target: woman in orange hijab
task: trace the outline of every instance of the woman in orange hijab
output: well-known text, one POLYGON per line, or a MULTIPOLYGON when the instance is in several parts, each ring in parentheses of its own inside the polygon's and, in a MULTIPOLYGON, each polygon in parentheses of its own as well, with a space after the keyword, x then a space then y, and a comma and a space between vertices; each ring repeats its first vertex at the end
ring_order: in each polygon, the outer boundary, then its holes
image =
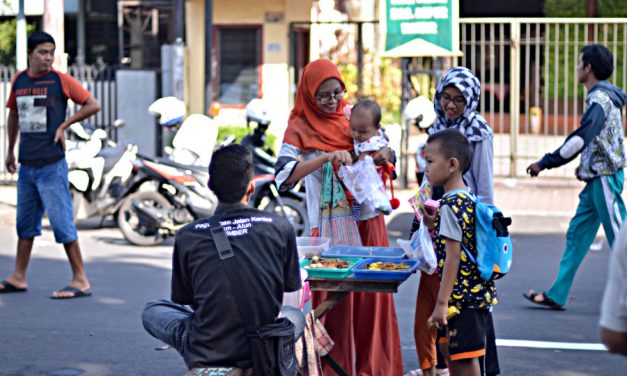
MULTIPOLYGON (((344 83, 335 64, 328 60, 321 59, 309 63, 305 68, 297 90, 295 105, 290 115, 276 167, 276 182, 280 190, 290 189, 299 180, 304 179, 306 188, 308 212, 312 236, 319 236, 321 224, 321 198, 323 189, 324 165, 328 162, 335 164, 352 164, 351 153, 353 146, 347 113, 351 106, 344 98, 346 91, 344 83)), ((330 354, 350 375, 403 375, 402 355, 393 295, 389 293, 352 293, 321 319, 336 344, 330 354)), ((368 211, 363 205, 360 209, 360 220, 358 224, 359 242, 366 246, 388 246, 388 235, 382 215, 368 211)), ((394 157, 389 147, 372 156, 377 164, 383 164, 394 157)), ((315 308, 328 294, 314 291, 312 304, 315 308)), ((332 236, 332 245, 340 245, 345 238, 332 236)), ((324 374, 333 374, 325 363, 324 374)))

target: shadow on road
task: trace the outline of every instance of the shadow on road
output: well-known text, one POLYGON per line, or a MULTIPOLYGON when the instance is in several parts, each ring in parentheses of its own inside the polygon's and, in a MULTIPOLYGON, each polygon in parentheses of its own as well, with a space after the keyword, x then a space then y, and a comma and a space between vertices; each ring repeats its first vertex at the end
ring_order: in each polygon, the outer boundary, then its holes
MULTIPOLYGON (((109 228, 118 228, 116 221, 110 216, 108 217, 95 217, 75 220, 75 223, 77 230, 91 230, 109 228)), ((42 229, 50 230, 51 232, 52 229, 46 219, 44 224, 42 225, 42 229)))
POLYGON ((395 240, 396 238, 407 239, 408 240, 414 215, 413 213, 398 213, 391 218, 387 224, 388 233, 390 238, 395 240))
MULTIPOLYGON (((186 371, 182 359, 175 350, 156 351, 162 344, 144 331, 140 319, 141 312, 145 303, 150 300, 169 297, 170 272, 169 268, 148 265, 144 263, 102 259, 88 262, 87 267, 94 295, 92 297, 60 301, 48 299, 50 292, 66 284, 69 276, 69 265, 65 259, 50 259, 35 255, 30 263, 28 293, 0 294, 0 330, 3 339, 0 343, 0 351, 3 360, 0 364, 0 374, 21 375, 158 375, 181 375, 186 371)), ((0 256, 0 276, 9 275, 14 262, 13 257, 0 256)))

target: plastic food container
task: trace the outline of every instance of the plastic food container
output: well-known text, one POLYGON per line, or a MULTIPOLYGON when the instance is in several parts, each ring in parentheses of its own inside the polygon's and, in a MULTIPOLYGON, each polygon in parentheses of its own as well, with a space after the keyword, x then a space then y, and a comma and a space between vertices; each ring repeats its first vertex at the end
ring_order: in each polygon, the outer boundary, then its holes
POLYGON ((352 271, 356 279, 387 280, 402 281, 406 280, 409 276, 417 270, 419 263, 417 260, 395 260, 383 258, 368 258, 362 260, 359 264, 354 267, 352 271), (407 270, 398 271, 390 270, 368 270, 366 266, 378 261, 400 263, 404 263, 410 268, 407 270))
POLYGON ((282 306, 291 306, 300 310, 301 310, 306 302, 309 301, 311 295, 308 282, 306 280, 307 276, 307 272, 303 269, 299 269, 302 284, 302 288, 297 291, 293 292, 284 292, 282 306))
POLYGON ((357 246, 335 246, 322 253, 322 257, 342 257, 340 258, 349 257, 374 258, 397 259, 402 259, 406 257, 405 251, 400 247, 379 247, 357 246))
POLYGON ((330 243, 330 239, 325 237, 297 237, 296 239, 298 252, 300 260, 315 256, 319 256, 325 251, 329 248, 330 243))
POLYGON ((363 260, 360 258, 342 258, 342 260, 348 262, 349 266, 346 268, 337 269, 325 268, 309 268, 308 266, 313 261, 310 259, 306 259, 300 262, 300 266, 306 270, 309 277, 316 278, 345 278, 350 275, 352 270, 358 263, 363 260))

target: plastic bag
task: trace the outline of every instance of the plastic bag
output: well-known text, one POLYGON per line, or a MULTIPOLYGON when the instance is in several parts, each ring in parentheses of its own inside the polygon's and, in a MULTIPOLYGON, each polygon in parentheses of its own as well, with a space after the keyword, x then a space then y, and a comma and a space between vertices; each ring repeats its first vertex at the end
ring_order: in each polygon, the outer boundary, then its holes
POLYGON ((297 291, 293 292, 284 292, 282 306, 290 306, 302 311, 305 304, 309 301, 311 297, 311 293, 309 283, 307 280, 308 274, 306 270, 300 267, 300 275, 302 284, 302 288, 297 291))
POLYGON ((422 220, 419 229, 414 233, 409 241, 400 239, 396 241, 403 249, 410 259, 414 259, 419 261, 419 269, 429 274, 433 274, 435 272, 437 265, 437 261, 432 238, 426 225, 422 220))
POLYGON ((392 210, 384 185, 377 171, 373 160, 370 156, 366 156, 363 160, 358 161, 351 166, 341 166, 339 170, 338 174, 346 188, 350 191, 353 196, 360 204, 364 204, 372 210, 385 214, 390 214, 392 210))

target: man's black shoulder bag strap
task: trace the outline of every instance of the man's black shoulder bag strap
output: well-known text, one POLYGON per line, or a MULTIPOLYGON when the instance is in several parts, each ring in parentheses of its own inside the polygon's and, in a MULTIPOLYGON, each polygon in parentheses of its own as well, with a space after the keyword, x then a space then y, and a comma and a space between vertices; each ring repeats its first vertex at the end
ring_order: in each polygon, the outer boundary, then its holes
POLYGON ((209 220, 213 239, 227 278, 227 284, 236 306, 240 320, 245 327, 251 350, 253 369, 253 376, 267 376, 271 375, 284 376, 292 376, 296 371, 296 363, 294 343, 294 324, 286 318, 278 318, 273 323, 257 327, 249 320, 245 320, 242 313, 249 312, 248 306, 253 300, 249 290, 245 288, 239 275, 238 265, 230 243, 217 217, 213 216, 209 220))

